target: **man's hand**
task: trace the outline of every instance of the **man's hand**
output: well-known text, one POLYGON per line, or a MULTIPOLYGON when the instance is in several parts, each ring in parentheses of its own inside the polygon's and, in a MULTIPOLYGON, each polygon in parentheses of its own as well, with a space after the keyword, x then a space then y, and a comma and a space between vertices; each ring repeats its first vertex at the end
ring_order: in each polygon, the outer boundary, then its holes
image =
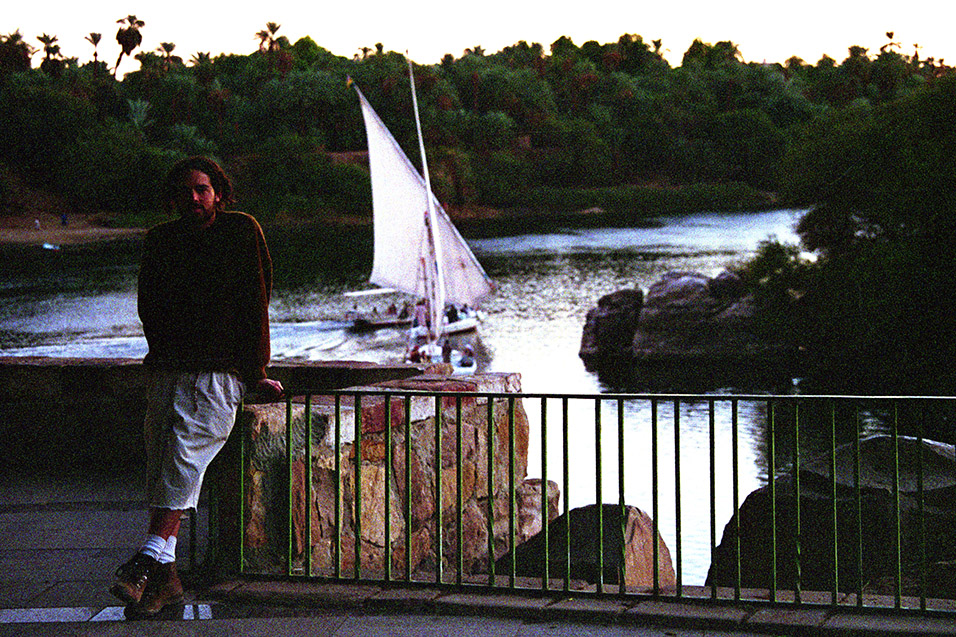
POLYGON ((281 398, 284 392, 284 388, 279 381, 263 378, 256 385, 254 389, 257 399, 262 402, 274 402, 281 398))

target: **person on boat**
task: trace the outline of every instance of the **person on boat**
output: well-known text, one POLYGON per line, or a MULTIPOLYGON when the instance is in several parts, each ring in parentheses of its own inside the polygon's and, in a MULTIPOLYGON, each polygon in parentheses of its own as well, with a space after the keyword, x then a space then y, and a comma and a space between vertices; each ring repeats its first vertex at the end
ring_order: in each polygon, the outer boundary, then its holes
POLYGON ((469 345, 465 345, 462 349, 462 355, 457 364, 461 367, 470 367, 475 364, 473 348, 469 345))
POLYGON ((452 346, 449 340, 446 339, 442 345, 442 361, 445 363, 451 363, 451 359, 453 350, 452 346))
POLYGON ((146 449, 146 485, 150 519, 143 544, 136 554, 118 569, 111 592, 126 603, 127 617, 153 616, 168 605, 181 603, 184 595, 175 562, 177 537, 184 510, 196 508, 205 470, 224 445, 235 422, 238 407, 247 389, 272 402, 284 392, 280 383, 265 376, 270 356, 268 303, 271 294, 272 262, 261 228, 252 215, 224 210, 233 197, 231 183, 219 165, 207 158, 192 157, 175 164, 166 177, 163 196, 171 211, 178 212, 178 218, 152 228, 145 237, 138 287, 138 308, 149 350, 143 362, 147 370, 147 408, 144 426, 146 449))
POLYGON ((448 304, 446 311, 446 315, 448 323, 451 324, 457 322, 459 319, 459 315, 457 307, 453 304, 448 304))
POLYGON ((417 327, 420 326, 430 327, 430 322, 428 310, 426 302, 424 298, 418 300, 415 307, 413 326, 417 327))

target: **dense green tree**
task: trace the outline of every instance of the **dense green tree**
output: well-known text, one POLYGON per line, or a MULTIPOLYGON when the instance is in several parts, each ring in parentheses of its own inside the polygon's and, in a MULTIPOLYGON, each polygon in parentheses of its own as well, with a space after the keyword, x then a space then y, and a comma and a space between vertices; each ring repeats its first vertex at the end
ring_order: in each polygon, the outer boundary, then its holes
POLYGON ((823 258, 807 272, 799 310, 799 332, 812 355, 818 378, 856 379, 885 390, 935 393, 956 391, 956 379, 951 362, 956 353, 956 343, 948 326, 956 307, 956 264, 948 255, 956 241, 956 190, 950 185, 956 170, 956 133, 950 123, 956 120, 956 78, 947 78, 922 91, 876 107, 860 107, 817 120, 796 142, 782 165, 782 191, 789 203, 813 206, 797 228, 807 247, 818 250, 823 258))
POLYGON ((31 64, 30 60, 34 51, 32 46, 24 40, 18 29, 10 34, 0 36, 0 77, 4 76, 9 73, 24 71, 28 70, 31 64))
POLYGON ((53 87, 45 83, 33 83, 30 75, 7 81, 0 91, 0 154, 7 161, 24 168, 33 179, 42 180, 54 173, 65 161, 71 147, 80 135, 95 124, 94 110, 88 102, 53 87))

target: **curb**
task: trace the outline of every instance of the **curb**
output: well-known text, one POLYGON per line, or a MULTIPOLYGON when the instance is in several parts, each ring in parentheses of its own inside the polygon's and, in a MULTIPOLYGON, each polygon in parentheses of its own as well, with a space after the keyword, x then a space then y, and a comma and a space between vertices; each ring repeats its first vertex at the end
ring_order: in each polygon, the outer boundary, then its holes
POLYGON ((422 613, 450 616, 483 616, 520 619, 528 621, 628 626, 652 626, 710 630, 758 632, 771 634, 836 636, 941 635, 956 635, 956 617, 857 612, 818 607, 790 608, 716 604, 683 600, 626 599, 610 596, 596 597, 536 594, 532 591, 463 592, 459 589, 444 590, 433 587, 382 586, 371 584, 343 584, 322 582, 243 580, 218 584, 200 593, 203 597, 229 603, 345 609, 360 613, 367 612, 422 613))

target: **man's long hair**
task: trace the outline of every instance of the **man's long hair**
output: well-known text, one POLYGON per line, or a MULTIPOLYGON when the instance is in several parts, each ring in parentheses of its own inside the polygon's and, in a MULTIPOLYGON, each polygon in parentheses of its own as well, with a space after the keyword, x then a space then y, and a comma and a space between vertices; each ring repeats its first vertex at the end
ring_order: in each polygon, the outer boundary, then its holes
POLYGON ((184 179, 192 170, 196 170, 207 175, 214 190, 219 199, 216 208, 217 212, 223 212, 225 206, 234 202, 232 184, 229 178, 219 164, 213 160, 202 156, 192 156, 176 163, 168 172, 164 184, 163 199, 167 207, 174 210, 174 202, 179 187, 184 179))

